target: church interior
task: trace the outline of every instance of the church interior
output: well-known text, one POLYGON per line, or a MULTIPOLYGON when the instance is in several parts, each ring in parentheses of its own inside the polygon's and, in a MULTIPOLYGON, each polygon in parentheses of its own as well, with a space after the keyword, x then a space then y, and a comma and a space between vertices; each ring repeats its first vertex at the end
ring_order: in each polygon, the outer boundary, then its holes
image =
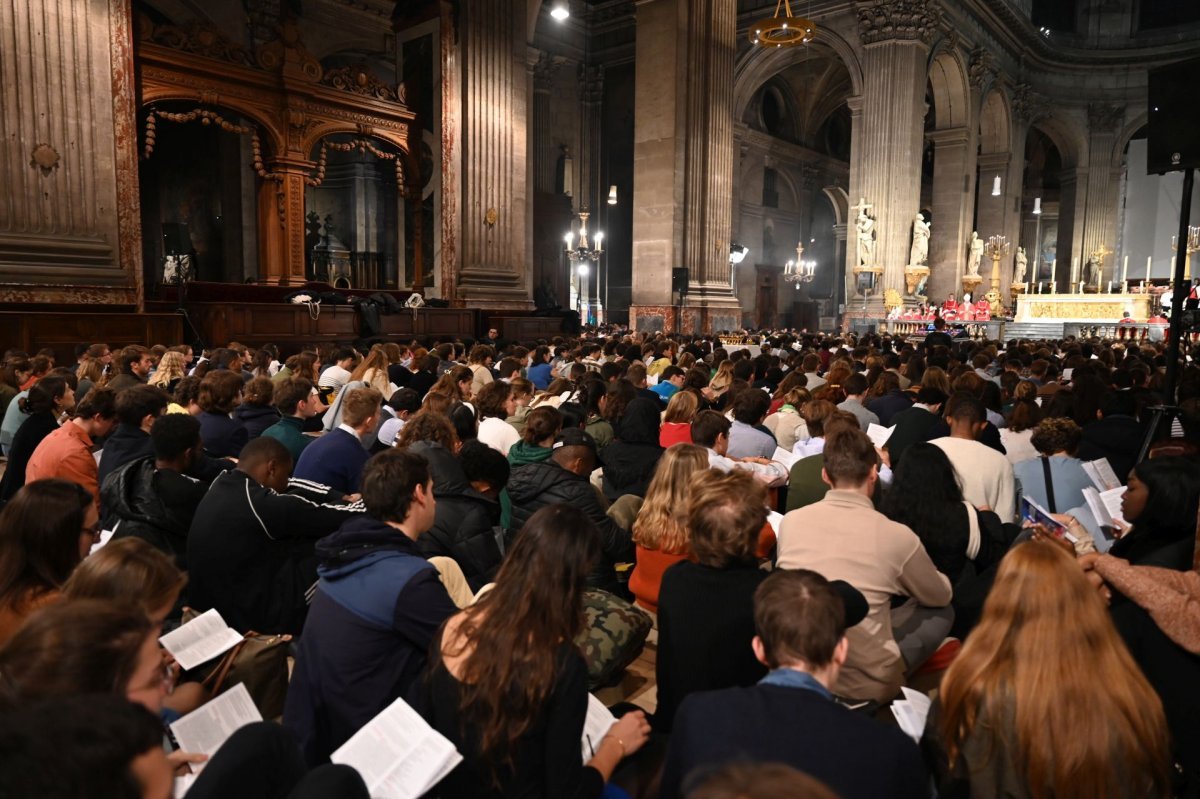
POLYGON ((1122 308, 1140 311, 1171 281, 1181 174, 1146 174, 1149 72, 1200 54, 1200 7, 1171 0, 858 0, 851 2, 736 0, 175 0, 36 0, 5 7, 1 87, 0 304, 8 337, 32 349, 78 339, 303 341, 351 338, 361 324, 352 307, 287 305, 308 284, 356 298, 384 291, 400 302, 421 294, 421 312, 383 320, 384 332, 470 336, 498 323, 514 334, 545 335, 560 325, 536 313, 554 307, 586 324, 618 324, 649 331, 708 332, 746 328, 845 329, 967 293, 1018 320, 1116 321, 1122 308), (801 21, 807 33, 785 45, 755 41, 755 26, 774 14, 801 21), (1095 295, 1068 308, 1061 295, 1095 295))

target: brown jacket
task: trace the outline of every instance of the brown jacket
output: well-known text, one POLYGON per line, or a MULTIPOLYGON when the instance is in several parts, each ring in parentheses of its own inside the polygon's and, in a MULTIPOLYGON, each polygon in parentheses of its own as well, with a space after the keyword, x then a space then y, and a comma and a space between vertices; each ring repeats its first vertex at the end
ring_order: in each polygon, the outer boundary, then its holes
POLYGON ((907 527, 892 521, 874 509, 870 499, 854 491, 831 489, 820 502, 786 513, 780 528, 777 563, 781 568, 814 570, 830 580, 843 579, 862 592, 870 607, 867 618, 847 632, 849 654, 835 688, 837 694, 856 699, 892 700, 903 681, 905 667, 892 633, 890 600, 894 594, 911 597, 929 608, 948 605, 953 594, 948 578, 937 571, 918 537, 907 527))

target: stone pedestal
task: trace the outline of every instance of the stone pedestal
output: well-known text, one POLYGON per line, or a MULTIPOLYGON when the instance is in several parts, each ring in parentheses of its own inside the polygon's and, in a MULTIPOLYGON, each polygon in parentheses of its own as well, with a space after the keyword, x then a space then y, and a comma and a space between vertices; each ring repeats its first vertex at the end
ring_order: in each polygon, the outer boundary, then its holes
POLYGON ((910 265, 906 266, 904 271, 905 281, 905 287, 907 295, 912 296, 916 295, 922 281, 927 280, 930 274, 930 268, 926 265, 910 265))
POLYGON ((983 282, 983 278, 979 275, 964 275, 962 279, 962 284, 963 294, 971 294, 972 301, 976 301, 976 291, 979 285, 983 282))

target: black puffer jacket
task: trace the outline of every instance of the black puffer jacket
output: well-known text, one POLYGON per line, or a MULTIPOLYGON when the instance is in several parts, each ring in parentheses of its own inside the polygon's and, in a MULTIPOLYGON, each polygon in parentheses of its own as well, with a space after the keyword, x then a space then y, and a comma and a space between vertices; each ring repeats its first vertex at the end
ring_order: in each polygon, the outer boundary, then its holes
POLYGON ((423 456, 429 463, 436 501, 434 526, 417 539, 417 548, 424 557, 444 556, 453 558, 462 569, 470 585, 476 589, 493 580, 502 558, 497 537, 500 518, 500 504, 475 490, 467 479, 458 459, 439 444, 428 442, 417 442, 409 447, 409 451, 423 456))
POLYGON ((105 482, 101 491, 101 503, 105 511, 105 529, 116 527, 113 538, 132 537, 142 538, 174 559, 179 568, 186 570, 187 535, 196 509, 207 491, 207 484, 177 472, 155 469, 153 456, 132 461, 113 472, 105 482))
POLYGON ((605 447, 600 456, 603 467, 603 488, 605 496, 611 501, 629 493, 644 498, 657 465, 664 451, 659 445, 660 418, 661 404, 638 398, 630 402, 614 429, 615 440, 605 447))
POLYGON ((549 505, 565 504, 594 523, 601 531, 603 557, 589 576, 589 585, 610 590, 616 585, 615 563, 632 561, 634 554, 630 533, 606 515, 595 490, 587 479, 565 469, 551 460, 517 466, 513 469, 507 488, 512 504, 512 527, 518 531, 537 510, 549 505))

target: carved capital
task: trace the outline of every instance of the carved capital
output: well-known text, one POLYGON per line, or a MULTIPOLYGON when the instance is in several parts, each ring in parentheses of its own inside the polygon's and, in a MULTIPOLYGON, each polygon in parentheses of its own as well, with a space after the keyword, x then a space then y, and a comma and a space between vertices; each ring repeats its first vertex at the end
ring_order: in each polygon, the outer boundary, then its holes
POLYGON ((971 54, 968 70, 969 83, 976 89, 981 89, 995 77, 998 71, 993 57, 990 52, 982 48, 976 48, 971 54))
POLYGON ((1013 87, 1011 94, 1011 106, 1015 115, 1020 119, 1030 123, 1049 117, 1053 111, 1050 101, 1044 96, 1032 89, 1031 85, 1024 83, 1020 83, 1013 87))
POLYGON ((814 164, 802 163, 799 168, 801 185, 806 190, 813 190, 821 186, 823 182, 824 169, 814 164))
POLYGON ((535 91, 544 92, 551 92, 553 81, 556 74, 567 60, 561 56, 554 56, 545 52, 539 52, 536 61, 532 61, 531 68, 535 91))
POLYGON ((604 69, 603 65, 586 66, 581 64, 579 68, 579 78, 582 101, 586 103, 597 103, 602 101, 604 80, 604 69))
POLYGON ((928 46, 938 32, 942 14, 938 0, 866 0, 857 4, 860 38, 864 44, 900 40, 921 41, 928 46))
POLYGON ((1088 107, 1088 118, 1089 130, 1094 133, 1112 133, 1116 131, 1125 116, 1125 106, 1102 103, 1090 103, 1088 107))

